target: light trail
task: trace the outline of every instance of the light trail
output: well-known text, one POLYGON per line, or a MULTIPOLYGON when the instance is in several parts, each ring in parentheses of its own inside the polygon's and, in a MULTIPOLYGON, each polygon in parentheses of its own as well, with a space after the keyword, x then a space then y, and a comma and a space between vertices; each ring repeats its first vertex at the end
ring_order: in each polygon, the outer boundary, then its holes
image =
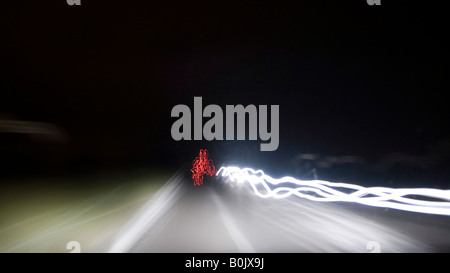
POLYGON ((180 169, 168 182, 154 194, 154 196, 146 202, 142 208, 138 211, 135 214, 125 226, 117 233, 112 245, 107 251, 109 253, 120 253, 129 252, 144 235, 149 230, 150 230, 167 211, 174 206, 182 194, 181 184, 180 169))
POLYGON ((230 181, 240 183, 249 183, 255 194, 262 198, 284 198, 293 195, 315 201, 326 202, 352 202, 377 207, 381 207, 414 212, 431 214, 446 215, 450 215, 450 190, 446 190, 429 188, 398 188, 376 187, 365 187, 357 185, 345 183, 338 183, 320 180, 299 180, 288 176, 280 178, 273 178, 267 175, 261 170, 256 170, 249 168, 231 167, 221 167, 217 173, 216 176, 228 177, 230 181))

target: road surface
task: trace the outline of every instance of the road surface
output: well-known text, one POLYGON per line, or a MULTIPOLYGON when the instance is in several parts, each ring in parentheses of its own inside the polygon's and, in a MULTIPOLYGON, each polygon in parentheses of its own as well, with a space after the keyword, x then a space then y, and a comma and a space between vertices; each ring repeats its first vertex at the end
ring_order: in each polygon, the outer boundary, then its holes
POLYGON ((114 252, 273 252, 445 252, 450 250, 450 217, 422 214, 364 206, 359 204, 333 203, 322 203, 301 199, 295 196, 285 199, 263 199, 255 196, 248 185, 226 183, 219 177, 205 178, 205 185, 194 187, 187 173, 180 173, 175 176, 150 200, 136 212, 114 237, 111 244, 105 251, 114 252))
MULTIPOLYGON (((19 184, 13 188, 3 188, 0 192, 0 252, 156 252, 170 253, 175 252, 195 253, 240 252, 407 252, 450 252, 450 217, 415 213, 348 203, 321 203, 292 196, 286 199, 260 198, 253 193, 248 184, 227 183, 223 177, 205 177, 204 186, 194 186, 188 168, 171 176, 156 176, 153 172, 137 177, 126 173, 120 179, 115 175, 105 178, 104 188, 94 186, 83 178, 85 185, 62 188, 46 187, 33 181, 25 185, 19 184), (71 242, 79 243, 77 250, 71 242)), ((98 182, 99 178, 94 176, 93 181, 98 182)), ((49 185, 57 185, 52 180, 49 185)))

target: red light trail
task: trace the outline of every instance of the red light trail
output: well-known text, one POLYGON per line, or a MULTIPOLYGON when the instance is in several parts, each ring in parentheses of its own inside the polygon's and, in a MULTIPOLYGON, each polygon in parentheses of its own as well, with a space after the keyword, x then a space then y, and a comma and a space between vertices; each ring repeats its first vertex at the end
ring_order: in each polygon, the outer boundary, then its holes
POLYGON ((192 175, 192 179, 194 180, 194 184, 195 186, 204 184, 203 183, 203 175, 208 175, 212 176, 215 175, 215 167, 212 159, 208 159, 208 153, 207 149, 201 149, 199 153, 199 156, 194 159, 193 164, 193 168, 191 169, 192 175))

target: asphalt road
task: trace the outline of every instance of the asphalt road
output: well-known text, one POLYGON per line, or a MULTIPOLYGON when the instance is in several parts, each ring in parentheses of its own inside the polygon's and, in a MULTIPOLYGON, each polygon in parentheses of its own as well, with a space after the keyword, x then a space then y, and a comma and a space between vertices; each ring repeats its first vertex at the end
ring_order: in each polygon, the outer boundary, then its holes
POLYGON ((445 252, 450 251, 450 217, 414 213, 388 209, 370 207, 358 204, 338 203, 322 203, 291 197, 284 199, 262 199, 253 194, 249 186, 225 183, 224 178, 214 177, 206 177, 204 185, 194 187, 188 173, 180 172, 174 176, 150 199, 134 212, 129 217, 108 241, 107 247, 97 250, 103 252, 198 252, 202 253, 217 252, 445 252))
POLYGON ((83 178, 86 186, 58 187, 56 181, 49 181, 49 187, 37 181, 16 184, 0 191, 0 252, 141 252, 186 253, 245 252, 390 252, 450 252, 450 217, 415 213, 340 202, 321 203, 293 196, 284 199, 262 198, 256 196, 248 184, 229 183, 223 177, 206 177, 204 185, 194 187, 188 168, 173 175, 158 175, 154 172, 126 173, 120 176, 113 174, 83 178), (78 243, 78 248, 73 246, 72 242, 78 243))

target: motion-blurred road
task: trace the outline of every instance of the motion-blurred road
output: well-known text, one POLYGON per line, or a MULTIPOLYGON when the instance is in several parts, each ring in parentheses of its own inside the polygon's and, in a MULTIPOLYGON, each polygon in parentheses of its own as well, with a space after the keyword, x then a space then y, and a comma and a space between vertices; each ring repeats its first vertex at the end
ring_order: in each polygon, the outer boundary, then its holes
POLYGON ((174 177, 144 206, 133 217, 116 236, 115 240, 107 251, 116 252, 373 252, 440 252, 450 250, 450 217, 428 215, 369 207, 357 204, 322 203, 305 200, 294 197, 282 200, 270 199, 261 199, 252 193, 249 186, 225 183, 222 177, 205 178, 206 184, 195 188, 189 177, 183 172, 174 177))
POLYGON ((171 177, 146 174, 138 178, 127 175, 114 183, 108 180, 107 187, 83 192, 75 187, 64 192, 29 186, 17 188, 17 192, 1 192, 2 221, 0 225, 0 252, 69 252, 74 249, 66 245, 71 241, 79 242, 82 252, 292 252, 450 252, 450 217, 422 214, 344 203, 321 203, 293 197, 282 199, 263 199, 255 196, 247 184, 233 184, 220 177, 205 177, 205 185, 194 187, 189 170, 183 169, 171 177), (136 184, 128 182, 134 179, 136 184))

